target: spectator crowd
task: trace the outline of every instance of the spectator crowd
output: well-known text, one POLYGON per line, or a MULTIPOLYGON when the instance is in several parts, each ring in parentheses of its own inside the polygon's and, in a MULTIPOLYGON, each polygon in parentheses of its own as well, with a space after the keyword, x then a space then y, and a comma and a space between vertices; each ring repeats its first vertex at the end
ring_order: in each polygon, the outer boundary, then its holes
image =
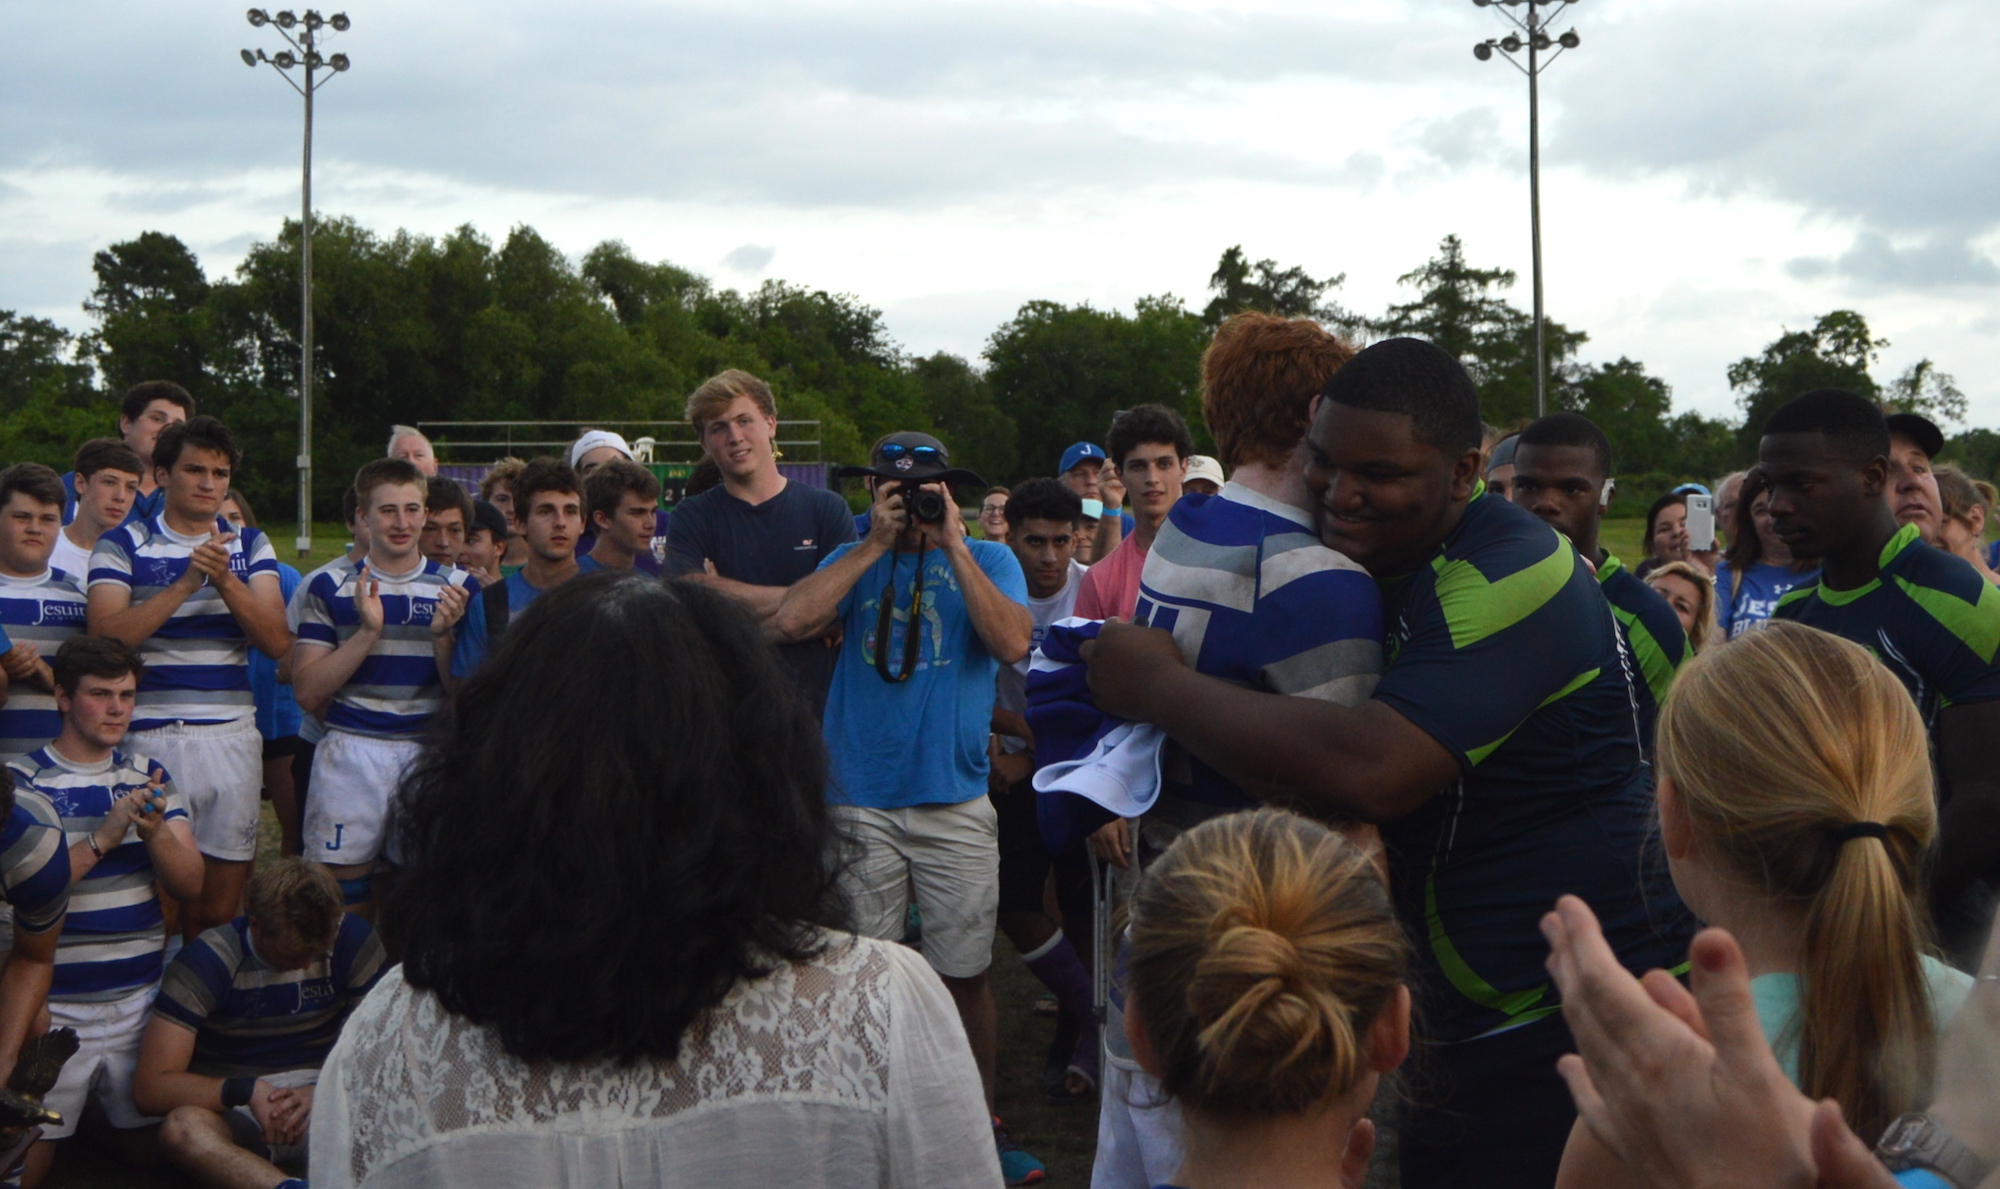
POLYGON ((1356 347, 1309 320, 1245 312, 1222 322, 1202 363, 1203 456, 1179 411, 1142 403, 1060 454, 1051 476, 995 487, 919 427, 885 436, 853 467, 867 510, 780 471, 772 388, 730 369, 685 398, 704 463, 677 504, 619 434, 590 428, 560 457, 502 460, 468 491, 418 429, 398 424, 342 495, 349 548, 305 575, 283 563, 232 480, 244 447, 172 382, 132 387, 113 435, 80 443, 69 474, 27 462, 0 471, 0 872, 11 944, 0 978, 0 1072, 53 1027, 77 1040, 9 1174, 38 1186, 80 1141, 217 1186, 990 1185, 1048 1178, 997 1111, 996 933, 1046 991, 1053 1024, 1041 1092, 1098 1111, 1093 1186, 2000 1186, 2000 947, 1989 945, 2000 871, 2000 579, 1984 539, 1995 489, 1945 466, 1937 426, 1837 389, 1802 393, 1768 419, 1754 468, 1655 499, 1630 565, 1601 539, 1618 481, 1607 435, 1573 411, 1496 431, 1458 359, 1415 338, 1356 347), (281 856, 258 855, 266 799, 281 856))

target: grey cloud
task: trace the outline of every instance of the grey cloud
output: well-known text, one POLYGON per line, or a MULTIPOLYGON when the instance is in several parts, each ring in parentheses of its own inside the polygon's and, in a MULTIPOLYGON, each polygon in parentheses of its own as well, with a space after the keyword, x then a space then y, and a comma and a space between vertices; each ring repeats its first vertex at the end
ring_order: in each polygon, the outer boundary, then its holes
MULTIPOLYGON (((1959 243, 2000 220, 2000 109, 1990 103, 1991 47, 2000 36, 2000 9, 1982 0, 1939 0, 1900 8, 1891 22, 1860 1, 1769 0, 1756 6, 1719 0, 1688 0, 1624 15, 1611 5, 1581 11, 1584 46, 1544 79, 1544 101, 1557 109, 1545 158, 1568 161, 1613 177, 1683 175, 1711 194, 1749 193, 1801 204, 1813 212, 1860 220, 1870 235, 1928 235, 1959 243)), ((1949 247, 1894 254, 1859 242, 1842 269, 1903 284, 1985 275, 1949 247)))
POLYGON ((1416 136, 1417 146, 1453 170, 1491 161, 1498 155, 1500 132, 1498 117, 1491 108, 1482 107, 1465 110, 1453 116, 1429 121, 1416 136))
POLYGON ((1991 285, 2000 282, 2000 266, 1961 240, 1935 239, 1900 249, 1880 233, 1862 233, 1847 252, 1836 258, 1800 258, 1787 262, 1786 271, 1796 278, 1810 280, 1833 274, 1874 286, 1924 288, 1953 285, 1991 285))
POLYGON ((746 275, 754 275, 766 270, 776 256, 776 247, 770 246, 744 244, 734 249, 724 256, 721 262, 723 268, 746 275))
MULTIPOLYGON (((1043 0, 990 5, 894 3, 833 8, 787 0, 751 8, 685 4, 651 8, 600 1, 566 6, 559 21, 524 2, 482 10, 480 24, 455 23, 431 6, 399 6, 364 15, 337 44, 356 64, 321 95, 318 139, 320 159, 435 172, 494 185, 569 192, 823 205, 974 201, 998 193, 1214 179, 1368 185, 1367 168, 1327 167, 1310 153, 1255 152, 1168 129, 1135 135, 1105 114, 1111 105, 1139 97, 1329 73, 1408 83, 1463 32, 1464 19, 1412 8, 1407 22, 1360 21, 1337 14, 1209 13, 1069 5, 1043 0)), ((59 4, 34 7, 0 54, 0 166, 37 160, 208 177, 297 157, 297 99, 266 69, 247 71, 233 60, 236 46, 276 42, 229 10, 170 23, 142 20, 136 0, 85 16, 59 4), (136 70, 138 61, 183 63, 174 70, 136 70)))

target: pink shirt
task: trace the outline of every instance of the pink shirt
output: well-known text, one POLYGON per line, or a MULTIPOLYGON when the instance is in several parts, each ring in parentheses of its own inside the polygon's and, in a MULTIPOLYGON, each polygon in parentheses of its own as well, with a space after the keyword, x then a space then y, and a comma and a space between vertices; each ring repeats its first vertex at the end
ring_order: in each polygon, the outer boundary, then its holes
POLYGON ((1127 536, 1109 555, 1089 568, 1082 581, 1074 612, 1076 616, 1089 619, 1117 618, 1129 621, 1135 613, 1147 550, 1138 546, 1134 536, 1127 536))

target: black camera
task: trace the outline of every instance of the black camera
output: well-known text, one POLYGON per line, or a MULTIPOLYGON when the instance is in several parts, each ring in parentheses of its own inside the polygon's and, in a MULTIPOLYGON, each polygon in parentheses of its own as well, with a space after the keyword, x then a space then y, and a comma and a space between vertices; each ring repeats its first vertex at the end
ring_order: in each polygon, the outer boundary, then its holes
POLYGON ((905 497, 905 506, 914 521, 920 523, 939 524, 944 522, 950 503, 939 493, 908 482, 899 484, 899 493, 905 497))

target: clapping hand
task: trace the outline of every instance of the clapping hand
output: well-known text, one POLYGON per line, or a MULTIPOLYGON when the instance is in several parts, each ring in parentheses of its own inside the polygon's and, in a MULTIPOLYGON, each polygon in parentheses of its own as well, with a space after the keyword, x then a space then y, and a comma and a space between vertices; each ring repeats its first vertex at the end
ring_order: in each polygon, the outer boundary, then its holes
POLYGON ((31 642, 24 642, 15 645, 5 653, 0 653, 0 667, 11 681, 28 681, 40 676, 40 660, 37 646, 31 642))
POLYGON ((447 584, 440 589, 430 625, 430 634, 434 637, 442 637, 452 634, 469 604, 470 596, 464 587, 447 584))
POLYGON ((354 599, 360 630, 373 635, 379 635, 384 626, 385 614, 379 591, 379 583, 364 560, 356 569, 354 599))
POLYGON ((162 785, 164 777, 163 771, 155 767, 148 785, 131 791, 123 799, 131 802, 130 817, 142 842, 149 841, 165 821, 166 801, 162 785))
POLYGON ((198 587, 204 582, 218 586, 230 576, 231 550, 227 547, 237 540, 237 534, 233 533, 211 534, 210 538, 191 552, 187 569, 182 580, 196 579, 191 585, 198 587))

